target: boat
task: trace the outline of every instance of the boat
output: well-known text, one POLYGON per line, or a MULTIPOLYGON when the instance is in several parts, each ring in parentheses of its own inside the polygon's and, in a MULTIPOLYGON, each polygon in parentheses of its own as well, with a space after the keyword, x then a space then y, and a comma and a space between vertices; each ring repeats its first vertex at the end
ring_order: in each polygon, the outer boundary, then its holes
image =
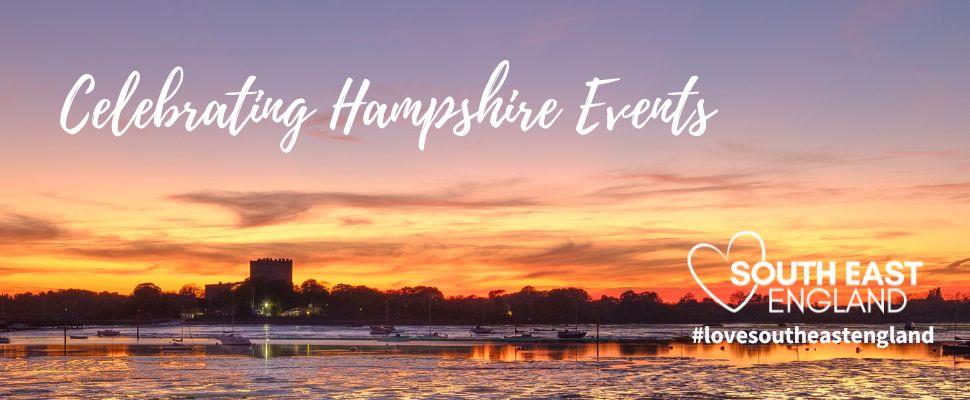
POLYGON ((528 333, 521 334, 508 336, 505 336, 503 341, 512 342, 529 342, 536 341, 539 339, 528 333))
POLYGON ((579 306, 577 301, 576 306, 576 324, 575 329, 571 330, 568 328, 557 332, 557 337, 560 339, 579 339, 584 338, 588 332, 579 330, 579 326, 578 321, 579 321, 578 314, 578 310, 579 306))
POLYGON ((380 339, 378 340, 387 341, 410 341, 411 337, 398 333, 392 336, 387 336, 386 338, 380 339))
POLYGON ((447 338, 447 335, 440 335, 438 331, 433 331, 432 324, 432 301, 429 295, 427 299, 428 307, 428 323, 427 321, 428 335, 420 335, 415 338, 422 340, 437 340, 447 338))
POLYGON ((970 354, 970 341, 966 341, 964 342, 947 342, 942 344, 941 346, 944 354, 970 354))
POLYGON ((84 335, 70 335, 69 338, 79 340, 88 339, 88 336, 84 335))
POLYGON ((190 345, 178 342, 174 342, 170 344, 162 346, 161 350, 166 352, 173 351, 190 351, 193 347, 190 345))
POLYGON ((0 344, 8 344, 10 343, 10 339, 8 337, 4 337, 0 336, 0 344))
MULTIPOLYGON (((179 337, 171 339, 174 344, 180 344, 184 342, 186 329, 185 320, 185 313, 180 316, 180 333, 179 337)), ((189 331, 190 339, 192 336, 191 329, 189 326, 189 331)), ((229 333, 232 334, 232 332, 229 333)))
POLYGON ((386 325, 376 325, 374 326, 370 326, 370 334, 381 335, 385 335, 397 332, 396 328, 392 326, 386 325))
POLYGON ((443 340, 448 338, 448 336, 439 334, 439 332, 433 332, 427 335, 420 335, 415 337, 415 339, 420 340, 443 340))
POLYGON ((253 344, 249 339, 231 334, 220 336, 215 338, 224 346, 249 346, 253 344))
POLYGON ((29 329, 29 328, 26 324, 20 323, 15 323, 10 326, 10 330, 15 331, 21 331, 29 329))
POLYGON ((483 303, 481 310, 481 324, 477 325, 473 328, 469 329, 471 333, 478 335, 490 334, 494 332, 494 329, 485 327, 485 308, 483 303))
POLYGON ((398 332, 395 327, 389 324, 389 303, 385 298, 385 319, 384 324, 380 325, 374 325, 370 326, 370 334, 377 335, 385 335, 393 333, 398 332))
POLYGON ((567 329, 557 332, 558 338, 563 339, 579 339, 584 338, 588 333, 584 331, 567 329))
POLYGON ((478 325, 471 329, 470 330, 471 333, 480 335, 485 334, 490 334, 494 332, 494 329, 485 327, 484 326, 478 325))
POLYGON ((102 337, 115 337, 120 336, 120 332, 116 330, 108 329, 104 329, 106 330, 98 330, 97 332, 97 336, 102 337))

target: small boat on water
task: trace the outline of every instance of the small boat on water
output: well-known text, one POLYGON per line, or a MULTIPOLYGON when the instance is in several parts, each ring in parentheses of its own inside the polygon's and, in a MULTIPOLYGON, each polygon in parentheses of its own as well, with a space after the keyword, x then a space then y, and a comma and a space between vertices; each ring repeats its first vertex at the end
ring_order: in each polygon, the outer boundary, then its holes
POLYGON ((557 337, 560 339, 580 339, 584 338, 588 332, 579 330, 579 318, 578 314, 579 308, 578 303, 576 303, 576 324, 575 329, 565 329, 557 332, 557 337))
POLYGON ((84 335, 71 335, 69 336, 71 339, 80 340, 88 339, 88 336, 84 335))
POLYGON ((952 342, 944 343, 941 345, 944 354, 970 354, 970 341, 965 341, 963 342, 952 342))
POLYGON ((399 333, 392 336, 387 336, 386 338, 380 339, 378 340, 387 341, 395 341, 395 342, 399 341, 403 342, 404 341, 410 341, 411 337, 399 333))
POLYGON ((178 342, 174 342, 170 344, 162 346, 161 350, 165 352, 176 351, 188 351, 192 350, 192 346, 190 345, 178 342))
POLYGON ((469 331, 474 334, 480 335, 493 333, 495 329, 485 327, 480 325, 473 327, 469 331))
POLYGON ((217 339, 221 345, 226 346, 249 346, 253 343, 250 340, 233 334, 217 337, 217 339))
POLYGON ((104 329, 106 330, 98 330, 97 332, 97 336, 102 337, 115 337, 120 336, 120 332, 116 330, 108 329, 104 329))
POLYGON ((399 332, 394 326, 390 324, 389 311, 389 302, 385 299, 385 319, 384 324, 380 325, 374 325, 370 326, 370 334, 375 335, 387 335, 393 333, 399 332))
POLYGON ((588 333, 584 331, 567 329, 557 332, 558 338, 563 339, 579 339, 584 338, 588 333))
POLYGON ((0 344, 8 344, 10 343, 10 339, 8 337, 4 337, 0 336, 0 344))
POLYGON ((448 338, 448 336, 447 335, 443 335, 438 332, 432 332, 428 334, 416 336, 415 339, 420 340, 443 340, 448 338))
POLYGON ((370 334, 379 335, 386 335, 397 332, 396 328, 392 326, 388 325, 376 325, 374 326, 370 326, 370 334))
POLYGON ((521 334, 508 336, 505 336, 503 341, 512 342, 529 342, 536 341, 539 339, 528 333, 521 334))

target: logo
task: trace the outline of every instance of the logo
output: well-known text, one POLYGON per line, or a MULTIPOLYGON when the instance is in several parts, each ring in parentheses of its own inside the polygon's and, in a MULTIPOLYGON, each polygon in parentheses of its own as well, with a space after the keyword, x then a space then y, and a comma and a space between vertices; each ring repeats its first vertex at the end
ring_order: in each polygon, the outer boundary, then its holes
POLYGON ((905 292, 900 288, 904 285, 916 286, 918 269, 924 265, 921 261, 870 261, 864 262, 856 260, 830 261, 815 260, 769 261, 765 242, 759 234, 753 231, 740 231, 732 236, 724 251, 712 244, 703 242, 695 244, 687 254, 688 269, 698 285, 712 300, 731 313, 737 313, 745 307, 760 290, 759 300, 766 302, 770 313, 812 312, 819 313, 831 311, 836 313, 863 312, 897 313, 903 310, 908 302, 905 292), (694 257, 701 250, 709 250, 718 254, 725 262, 730 264, 730 283, 746 295, 735 304, 729 304, 713 293, 698 275, 694 257), (732 260, 731 252, 737 240, 746 237, 755 239, 760 248, 760 259, 752 263, 745 260, 732 260))
POLYGON ((719 254, 723 258, 725 262, 730 262, 730 257, 731 249, 737 239, 743 236, 750 236, 756 239, 760 245, 761 257, 762 261, 766 260, 766 251, 764 241, 756 232, 750 231, 742 231, 735 234, 730 240, 725 253, 715 246, 708 243, 696 243, 690 250, 687 257, 687 261, 689 269, 693 277, 698 284, 711 299, 732 313, 736 313, 748 303, 758 288, 757 283, 752 286, 744 300, 733 308, 723 301, 708 288, 699 277, 693 265, 693 256, 696 251, 700 249, 710 249, 719 254))

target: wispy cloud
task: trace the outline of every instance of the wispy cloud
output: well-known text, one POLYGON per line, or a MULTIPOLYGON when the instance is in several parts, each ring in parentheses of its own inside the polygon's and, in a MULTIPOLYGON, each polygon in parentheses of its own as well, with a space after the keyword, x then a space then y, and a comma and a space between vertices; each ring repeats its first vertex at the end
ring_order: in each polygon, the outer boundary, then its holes
POLYGON ((341 217, 340 220, 340 225, 345 226, 365 225, 369 225, 373 223, 372 219, 367 218, 347 217, 341 217))
POLYGON ((342 207, 368 209, 389 209, 406 210, 423 209, 430 210, 441 209, 470 211, 484 209, 494 209, 538 206, 539 202, 533 199, 522 197, 488 198, 471 198, 451 193, 432 195, 398 193, 372 194, 345 192, 308 192, 286 191, 250 192, 201 191, 172 195, 172 199, 191 203, 206 204, 221 207, 237 214, 239 227, 252 227, 270 225, 295 220, 316 207, 342 207))
POLYGON ((12 241, 20 242, 25 241, 54 239, 63 236, 66 232, 56 223, 47 219, 16 213, 6 213, 0 212, 0 240, 5 242, 12 241))

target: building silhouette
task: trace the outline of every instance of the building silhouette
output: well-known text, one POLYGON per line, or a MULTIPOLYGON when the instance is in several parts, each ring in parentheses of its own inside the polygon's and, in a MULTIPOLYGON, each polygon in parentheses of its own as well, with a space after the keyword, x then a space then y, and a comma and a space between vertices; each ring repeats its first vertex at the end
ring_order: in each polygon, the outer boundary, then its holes
POLYGON ((292 287, 292 283, 293 260, 281 258, 280 259, 264 258, 250 261, 250 282, 256 282, 271 283, 280 281, 285 282, 292 287))
POLYGON ((207 309, 211 312, 215 312, 228 313, 231 305, 232 291, 234 283, 224 283, 220 282, 215 284, 206 284, 205 287, 205 295, 204 293, 207 309))

